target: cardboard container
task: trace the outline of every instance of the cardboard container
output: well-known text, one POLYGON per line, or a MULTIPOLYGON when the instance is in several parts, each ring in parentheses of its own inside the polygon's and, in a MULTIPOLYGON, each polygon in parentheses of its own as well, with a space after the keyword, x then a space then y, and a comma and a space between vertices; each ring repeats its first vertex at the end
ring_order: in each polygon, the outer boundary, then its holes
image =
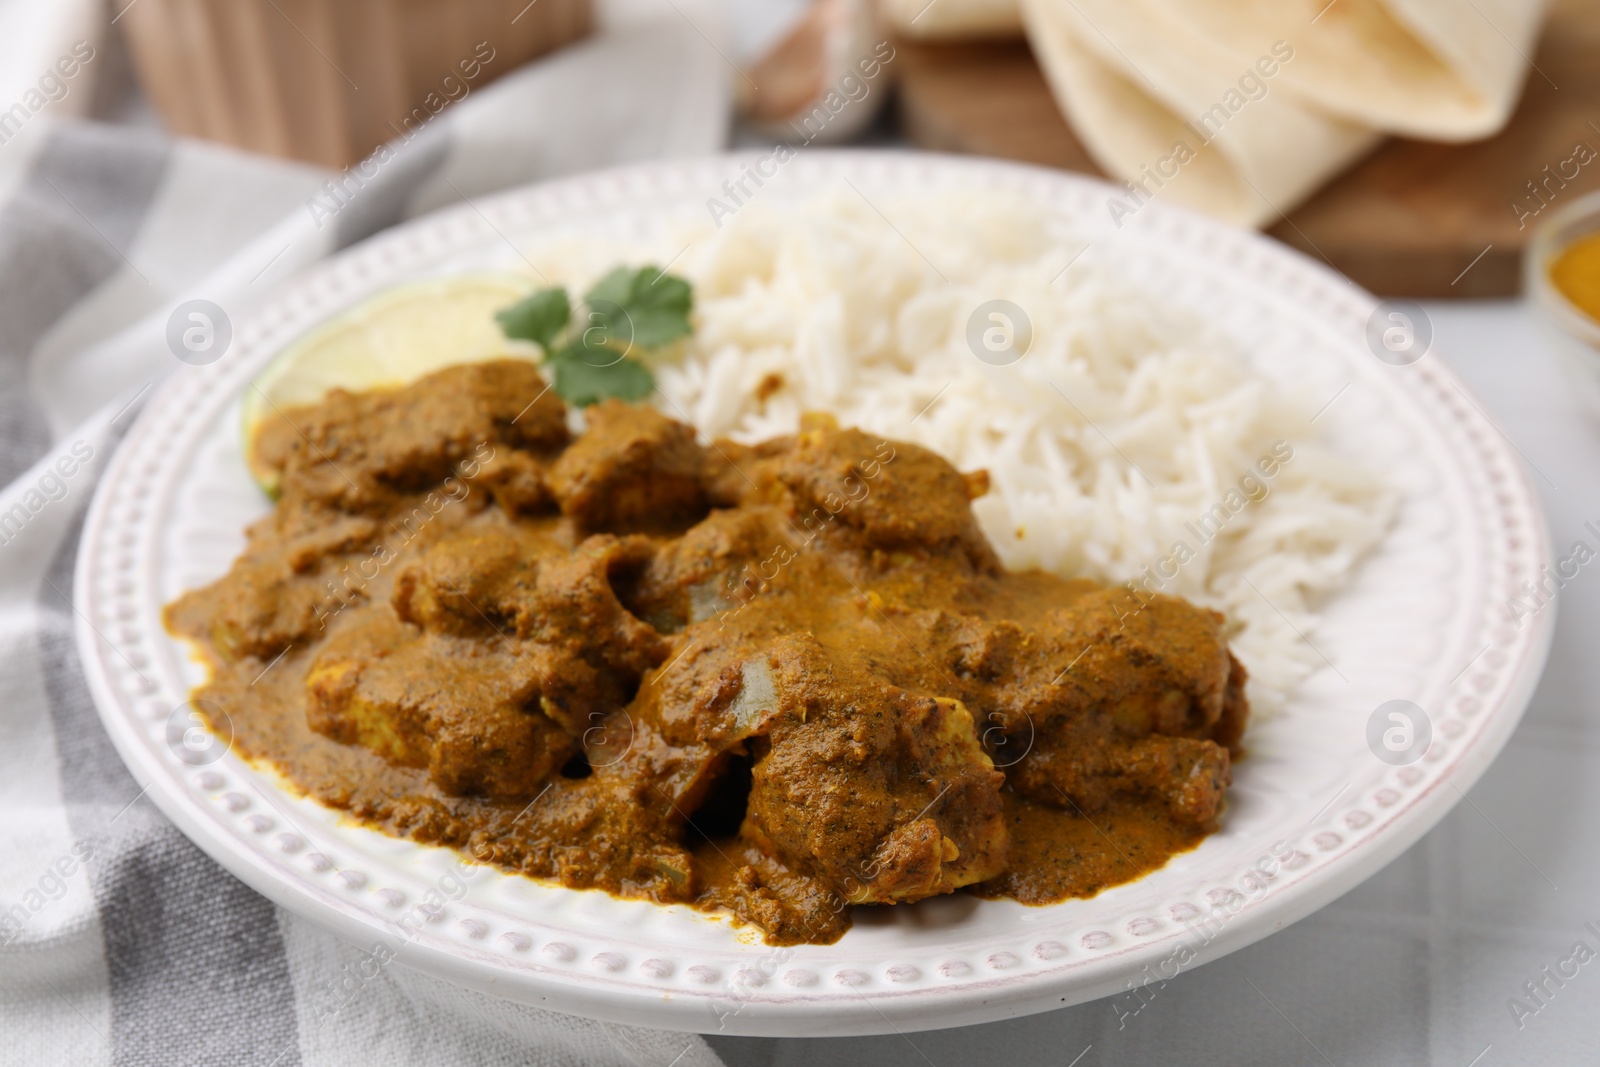
POLYGON ((174 132, 336 168, 345 167, 528 60, 584 36, 591 27, 590 0, 293 0, 138 0, 121 17, 143 88, 174 132))

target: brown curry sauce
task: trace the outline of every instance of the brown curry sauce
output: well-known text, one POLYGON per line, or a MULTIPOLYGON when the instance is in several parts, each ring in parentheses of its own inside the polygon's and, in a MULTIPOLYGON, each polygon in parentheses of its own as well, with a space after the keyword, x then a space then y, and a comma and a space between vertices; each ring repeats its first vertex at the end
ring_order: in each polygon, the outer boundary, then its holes
POLYGON ((1155 869, 1214 830, 1247 714, 1243 671, 1227 650, 1220 616, 1180 600, 1002 568, 973 518, 969 500, 988 486, 925 450, 810 419, 798 435, 749 446, 697 443, 692 430, 650 408, 610 402, 588 409, 586 433, 572 439, 565 410, 529 364, 510 360, 447 369, 400 391, 331 397, 262 428, 253 460, 281 474, 281 497, 227 577, 168 606, 168 626, 200 647, 214 673, 195 701, 212 718, 227 714, 236 749, 320 801, 394 835, 456 848, 482 863, 571 886, 731 912, 776 944, 833 942, 849 927, 849 905, 909 902, 958 889, 1035 904, 1091 895, 1155 869))

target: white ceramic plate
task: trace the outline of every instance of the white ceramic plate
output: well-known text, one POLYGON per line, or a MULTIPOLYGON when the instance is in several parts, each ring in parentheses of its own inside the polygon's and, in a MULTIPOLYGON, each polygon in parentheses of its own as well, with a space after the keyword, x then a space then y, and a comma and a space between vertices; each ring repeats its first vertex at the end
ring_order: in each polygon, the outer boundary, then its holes
POLYGON ((763 1035, 852 1034, 945 1027, 1016 1016, 1124 991, 1143 970, 1168 976, 1253 942, 1312 912, 1376 872, 1440 820, 1500 750, 1527 703, 1546 654, 1554 611, 1514 627, 1505 603, 1549 558, 1543 517, 1514 451, 1434 354, 1403 368, 1378 361, 1363 340, 1376 300, 1324 268, 1261 237, 1154 204, 1118 230, 1105 209, 1110 187, 1053 171, 930 155, 804 152, 759 194, 776 203, 846 177, 867 198, 946 187, 1020 190, 1067 217, 1136 280, 1196 309, 1230 333, 1262 371, 1339 398, 1318 421, 1341 451, 1383 472, 1405 495, 1397 526, 1349 589, 1329 605, 1315 645, 1334 665, 1311 677, 1282 715, 1252 728, 1223 830, 1145 879, 1086 899, 1037 909, 960 895, 892 909, 857 910, 855 927, 836 945, 773 949, 715 917, 480 871, 467 878, 451 853, 381 836, 284 792, 234 755, 185 749, 182 705, 199 676, 185 649, 162 631, 161 605, 224 572, 265 502, 244 472, 235 428, 238 397, 273 355, 297 335, 379 289, 426 274, 520 265, 513 247, 573 233, 648 240, 676 220, 705 219, 706 201, 755 156, 657 164, 540 185, 438 213, 385 233, 322 264, 236 328, 233 349, 211 367, 181 367, 152 400, 113 459, 87 517, 76 581, 80 649, 102 718, 125 760, 164 812, 219 862, 274 901, 361 945, 389 944, 403 962, 481 990, 567 1012, 649 1026, 763 1035), (1368 719, 1379 704, 1398 697, 1427 710, 1434 741, 1420 762, 1391 767, 1368 748, 1368 719))

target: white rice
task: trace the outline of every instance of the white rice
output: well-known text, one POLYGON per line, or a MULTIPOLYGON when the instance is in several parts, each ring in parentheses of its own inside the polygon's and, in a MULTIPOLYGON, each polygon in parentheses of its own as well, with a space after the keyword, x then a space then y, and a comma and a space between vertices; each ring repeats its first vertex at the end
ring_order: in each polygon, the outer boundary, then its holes
MULTIPOLYGON (((681 352, 654 364, 666 409, 707 435, 753 441, 794 430, 802 411, 827 411, 845 424, 933 448, 963 470, 988 469, 993 490, 974 504, 981 523, 1006 565, 1120 583, 1152 573, 1151 588, 1215 607, 1229 616, 1233 648, 1252 674, 1252 700, 1261 711, 1275 710, 1322 660, 1314 647, 1318 605, 1341 585, 1390 524, 1395 500, 1379 479, 1320 445, 1304 404, 1250 369, 1238 349, 1193 315, 1086 262, 1062 271, 1080 249, 1033 204, 993 195, 868 202, 854 191, 840 189, 798 208, 751 202, 718 230, 698 233, 670 268, 695 285, 695 334, 681 352), (997 297, 1016 303, 1032 322, 1032 347, 1014 364, 993 367, 978 359, 967 341, 968 321, 979 304, 997 297), (1154 571, 1181 540, 1195 555, 1164 580, 1154 571), (1293 456, 1267 478, 1256 465, 1282 441, 1293 456), (1227 520, 1207 543, 1200 520, 1209 513, 1227 520), (772 374, 784 383, 763 402, 759 392, 772 374)), ((547 262, 579 285, 618 261, 590 244, 578 257, 567 247, 547 262)))

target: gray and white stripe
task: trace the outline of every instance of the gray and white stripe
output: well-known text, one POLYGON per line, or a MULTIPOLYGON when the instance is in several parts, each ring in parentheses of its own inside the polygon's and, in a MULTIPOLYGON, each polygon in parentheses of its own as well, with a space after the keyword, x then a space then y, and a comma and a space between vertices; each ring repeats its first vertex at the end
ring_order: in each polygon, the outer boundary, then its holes
POLYGON ((713 151, 726 141, 727 70, 692 26, 673 20, 585 43, 476 91, 404 144, 330 221, 306 208, 329 174, 130 128, 40 116, 0 150, 0 486, 0 516, 20 503, 28 521, 0 536, 0 868, 0 978, 0 1063, 229 1064, 437 1063, 707 1065, 721 1062, 699 1038, 591 1023, 482 997, 398 967, 386 968, 330 1017, 323 996, 362 953, 278 909, 217 866, 165 820, 122 764, 101 728, 83 679, 73 638, 72 578, 79 528, 94 479, 151 386, 175 364, 164 340, 165 318, 180 301, 202 295, 241 316, 277 282, 334 251, 419 212, 541 177, 639 159, 713 151), (95 456, 41 507, 28 497, 52 462, 76 443, 95 456))

